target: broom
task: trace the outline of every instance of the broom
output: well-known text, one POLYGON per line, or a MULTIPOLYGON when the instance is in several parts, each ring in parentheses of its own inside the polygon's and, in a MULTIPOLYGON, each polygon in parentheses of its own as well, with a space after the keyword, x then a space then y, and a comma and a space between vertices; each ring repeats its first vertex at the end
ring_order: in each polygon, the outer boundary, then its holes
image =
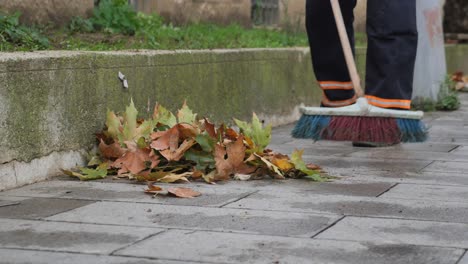
POLYGON ((361 87, 359 77, 347 33, 345 27, 340 6, 338 0, 331 0, 332 7, 347 66, 354 88, 356 94, 358 98, 356 103, 352 105, 338 108, 314 107, 301 107, 302 116, 296 125, 292 132, 293 137, 298 138, 305 138, 317 140, 328 140, 362 142, 371 142, 389 144, 394 144, 402 142, 424 142, 427 138, 427 129, 421 120, 424 115, 422 111, 412 111, 387 109, 374 106, 368 104, 367 99, 363 97, 364 93, 361 87))

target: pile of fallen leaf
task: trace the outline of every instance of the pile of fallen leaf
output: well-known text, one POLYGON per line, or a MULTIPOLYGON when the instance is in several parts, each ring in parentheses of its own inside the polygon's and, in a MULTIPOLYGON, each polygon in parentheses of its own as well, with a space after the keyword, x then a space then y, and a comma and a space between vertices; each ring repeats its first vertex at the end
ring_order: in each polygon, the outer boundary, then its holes
POLYGON ((455 87, 454 87, 456 91, 461 91, 468 92, 468 76, 464 76, 463 72, 459 71, 457 72, 455 72, 452 76, 452 81, 455 82, 455 87))
POLYGON ((156 105, 152 117, 146 120, 137 118, 138 112, 132 101, 121 116, 111 111, 107 112, 106 127, 102 132, 97 134, 99 152, 91 158, 86 168, 79 168, 79 171, 63 171, 68 175, 84 180, 91 180, 102 179, 112 174, 117 178, 127 178, 147 182, 149 187, 145 192, 154 194, 165 193, 173 194, 179 197, 194 197, 200 194, 187 188, 170 188, 166 191, 153 183, 172 183, 202 180, 212 184, 218 181, 223 181, 231 179, 242 180, 260 179, 268 176, 275 179, 296 178, 308 178, 315 181, 323 181, 319 167, 311 164, 306 165, 302 158, 303 151, 296 150, 289 156, 274 152, 267 148, 271 139, 271 126, 264 127, 258 117, 254 114, 250 123, 234 119, 235 124, 240 129, 236 130, 223 124, 216 126, 205 118, 200 120, 185 103, 175 115, 160 105, 156 105))

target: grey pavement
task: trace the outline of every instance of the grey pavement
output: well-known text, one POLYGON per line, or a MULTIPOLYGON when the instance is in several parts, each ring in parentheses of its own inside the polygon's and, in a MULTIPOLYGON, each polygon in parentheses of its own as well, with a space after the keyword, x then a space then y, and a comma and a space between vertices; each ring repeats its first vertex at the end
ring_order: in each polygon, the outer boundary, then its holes
POLYGON ((427 263, 468 264, 468 94, 461 94, 462 108, 454 112, 437 112, 428 114, 425 119, 431 129, 429 142, 406 144, 385 148, 353 148, 350 142, 310 141, 291 138, 292 125, 274 129, 271 149, 288 155, 295 149, 305 149, 304 157, 307 162, 322 165, 325 171, 337 178, 331 182, 319 183, 303 180, 266 180, 242 182, 232 181, 215 185, 201 183, 181 184, 201 192, 203 196, 193 199, 154 197, 143 193, 144 185, 128 181, 103 180, 91 182, 81 182, 63 177, 0 193, 0 263, 237 263, 427 263))

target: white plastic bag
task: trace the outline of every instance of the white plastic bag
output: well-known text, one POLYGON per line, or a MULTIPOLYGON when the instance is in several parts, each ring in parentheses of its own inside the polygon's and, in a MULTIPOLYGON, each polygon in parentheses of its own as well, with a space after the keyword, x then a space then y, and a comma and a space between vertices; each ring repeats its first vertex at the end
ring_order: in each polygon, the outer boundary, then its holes
POLYGON ((415 65, 413 89, 413 99, 417 102, 421 102, 425 100, 437 101, 441 83, 443 82, 447 73, 444 38, 442 23, 443 17, 443 5, 445 1, 437 0, 416 0, 417 4, 417 26, 419 35, 418 50, 415 65))

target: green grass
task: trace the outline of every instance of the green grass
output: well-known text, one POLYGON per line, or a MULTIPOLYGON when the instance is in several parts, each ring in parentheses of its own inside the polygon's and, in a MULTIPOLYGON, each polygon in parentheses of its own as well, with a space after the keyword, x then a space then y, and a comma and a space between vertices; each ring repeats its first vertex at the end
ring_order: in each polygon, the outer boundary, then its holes
POLYGON ((52 40, 53 48, 72 50, 111 50, 134 49, 162 49, 166 50, 185 49, 206 49, 229 48, 271 48, 301 46, 308 46, 306 34, 304 33, 293 34, 277 30, 263 29, 245 29, 237 25, 224 26, 219 26, 211 24, 195 24, 184 27, 163 26, 156 31, 146 34, 137 34, 134 36, 130 36, 114 34, 88 33, 69 35, 65 33, 59 34, 59 36, 52 40))

